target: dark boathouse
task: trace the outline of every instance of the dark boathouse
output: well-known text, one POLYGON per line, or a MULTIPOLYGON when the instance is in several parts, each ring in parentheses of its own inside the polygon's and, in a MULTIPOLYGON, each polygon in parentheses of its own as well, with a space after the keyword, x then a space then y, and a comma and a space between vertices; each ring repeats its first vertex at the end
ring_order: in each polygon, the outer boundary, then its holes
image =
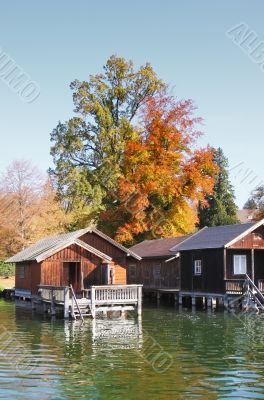
POLYGON ((202 229, 178 245, 171 248, 172 253, 180 252, 180 257, 181 291, 195 291, 215 293, 223 293, 231 291, 240 291, 241 284, 245 279, 246 273, 258 287, 263 291, 264 273, 264 220, 258 222, 232 225, 220 226, 202 229))

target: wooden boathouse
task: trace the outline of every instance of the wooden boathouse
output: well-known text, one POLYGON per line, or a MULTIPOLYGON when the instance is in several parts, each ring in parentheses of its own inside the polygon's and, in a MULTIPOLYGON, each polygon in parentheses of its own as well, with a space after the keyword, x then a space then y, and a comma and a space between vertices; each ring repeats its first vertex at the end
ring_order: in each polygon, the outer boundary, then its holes
POLYGON ((129 266, 129 282, 146 284, 150 283, 150 288, 157 293, 157 297, 168 292, 173 292, 180 305, 187 301, 194 305, 198 302, 204 302, 209 308, 214 303, 232 303, 234 299, 240 297, 247 292, 248 296, 264 310, 264 220, 256 222, 204 228, 188 237, 175 238, 178 243, 168 249, 167 245, 174 239, 162 239, 144 242, 132 247, 131 250, 139 253, 142 259, 134 262, 131 273, 129 266), (159 249, 164 242, 164 251, 159 249), (162 257, 158 262, 157 255, 162 257))
POLYGON ((141 260, 131 260, 128 265, 128 280, 130 284, 142 283, 144 290, 144 294, 155 294, 159 300, 161 294, 171 293, 177 297, 180 286, 180 253, 173 254, 170 249, 178 245, 190 236, 181 236, 183 237, 167 238, 163 238, 155 240, 146 240, 129 248, 134 252, 141 257, 141 260))
POLYGON ((7 262, 16 263, 15 292, 15 297, 31 300, 33 307, 39 305, 43 306, 43 311, 47 310, 53 314, 62 309, 67 319, 70 315, 74 318, 91 315, 93 318, 97 312, 135 310, 141 315, 142 285, 127 285, 127 266, 131 259, 139 261, 140 257, 101 232, 95 228, 89 227, 74 232, 48 237, 36 243, 10 258, 7 262))

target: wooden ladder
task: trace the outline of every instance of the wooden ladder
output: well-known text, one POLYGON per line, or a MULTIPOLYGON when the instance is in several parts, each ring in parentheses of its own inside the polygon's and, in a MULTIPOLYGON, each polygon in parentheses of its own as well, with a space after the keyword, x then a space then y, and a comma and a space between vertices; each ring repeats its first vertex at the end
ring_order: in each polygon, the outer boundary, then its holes
POLYGON ((264 297, 263 295, 258 288, 247 274, 246 273, 246 278, 243 287, 243 293, 247 301, 245 308, 250 308, 250 304, 254 303, 257 312, 258 310, 264 311, 264 297))
POLYGON ((76 320, 78 316, 79 317, 80 317, 82 321, 83 323, 84 321, 84 317, 89 316, 91 316, 91 310, 90 312, 89 301, 86 299, 82 299, 85 301, 80 300, 80 303, 77 299, 73 288, 71 284, 70 286, 71 292, 72 293, 72 297, 74 301, 74 303, 71 308, 71 314, 72 318, 76 320))

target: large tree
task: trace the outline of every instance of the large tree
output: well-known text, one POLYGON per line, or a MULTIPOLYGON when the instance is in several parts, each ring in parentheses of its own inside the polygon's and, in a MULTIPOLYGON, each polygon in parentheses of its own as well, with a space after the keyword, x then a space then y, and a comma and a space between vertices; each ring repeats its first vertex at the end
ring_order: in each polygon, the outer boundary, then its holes
POLYGON ((206 204, 201 204, 199 208, 199 224, 200 228, 207 226, 215 226, 229 224, 234 224, 239 222, 236 215, 237 211, 237 207, 235 203, 235 197, 233 188, 229 178, 228 165, 228 161, 224 154, 222 149, 220 148, 214 150, 214 161, 218 168, 219 169, 216 177, 213 193, 206 197, 206 204))
POLYGON ((28 161, 22 160, 15 160, 7 169, 0 179, 0 258, 4 258, 11 255, 44 236, 54 233, 59 233, 64 231, 67 221, 63 211, 56 197, 55 193, 46 177, 35 167, 28 161))
POLYGON ((244 206, 244 209, 255 210, 254 217, 256 219, 260 219, 264 218, 264 185, 260 185, 252 191, 250 196, 244 206))
POLYGON ((194 108, 191 100, 183 101, 176 101, 165 93, 161 95, 150 98, 143 109, 141 127, 138 136, 128 142, 124 153, 123 174, 119 179, 118 189, 109 194, 112 201, 112 206, 101 217, 100 223, 102 228, 108 228, 108 233, 115 236, 118 240, 127 244, 149 238, 175 236, 192 232, 197 222, 197 205, 199 201, 203 201, 206 194, 212 192, 216 168, 212 160, 213 156, 211 149, 195 149, 196 140, 199 135, 196 126, 200 120, 194 116, 194 108))
POLYGON ((165 85, 157 77, 151 66, 147 64, 136 70, 132 62, 116 56, 110 56, 101 74, 91 75, 87 81, 81 81, 75 80, 71 85, 76 116, 64 123, 59 123, 51 135, 52 146, 51 151, 55 167, 50 173, 57 188, 58 194, 68 212, 72 213, 74 226, 85 226, 98 216, 107 206, 108 199, 107 192, 116 187, 126 143, 135 135, 133 123, 139 110, 149 96, 155 95, 165 85))

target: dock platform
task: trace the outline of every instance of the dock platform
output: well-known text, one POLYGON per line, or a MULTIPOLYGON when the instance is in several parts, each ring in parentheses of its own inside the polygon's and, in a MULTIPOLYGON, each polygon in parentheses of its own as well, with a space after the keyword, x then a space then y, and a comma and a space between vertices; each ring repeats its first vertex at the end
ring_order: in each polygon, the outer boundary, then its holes
POLYGON ((72 286, 59 286, 39 285, 38 294, 31 297, 32 304, 32 308, 42 307, 43 312, 48 312, 52 315, 55 315, 63 310, 64 318, 72 317, 74 319, 88 317, 95 318, 97 313, 101 312, 105 313, 115 311, 122 313, 126 311, 136 311, 138 315, 142 315, 142 285, 112 285, 92 286, 88 289, 84 289, 79 293, 75 293, 72 286))

